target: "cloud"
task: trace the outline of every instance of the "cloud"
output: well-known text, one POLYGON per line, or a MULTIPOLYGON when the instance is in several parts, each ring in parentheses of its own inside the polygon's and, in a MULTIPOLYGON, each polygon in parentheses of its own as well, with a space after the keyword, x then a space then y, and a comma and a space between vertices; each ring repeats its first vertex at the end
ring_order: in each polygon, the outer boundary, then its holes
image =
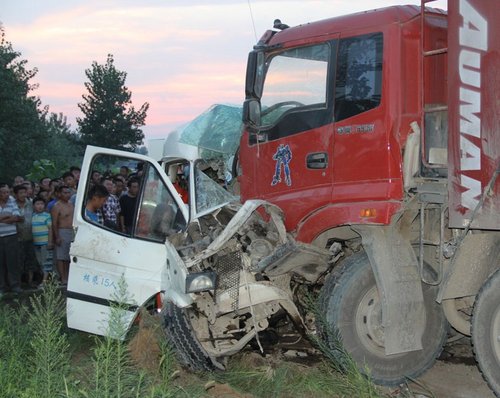
POLYGON ((81 116, 77 105, 85 91, 85 70, 91 67, 93 61, 104 64, 108 53, 114 54, 116 68, 127 72, 127 86, 131 90, 133 103, 137 107, 147 101, 150 105, 145 132, 189 121, 214 103, 242 103, 244 95, 245 65, 247 56, 257 38, 270 28, 275 17, 292 26, 310 21, 385 5, 395 4, 400 0, 375 0, 354 2, 345 0, 286 1, 282 0, 173 0, 160 1, 154 0, 65 0, 45 0, 41 3, 30 0, 16 0, 16 6, 9 4, 2 10, 2 20, 6 29, 7 37, 29 62, 29 67, 38 67, 39 72, 35 79, 40 85, 37 93, 53 112, 64 112, 75 128, 75 117, 81 116))

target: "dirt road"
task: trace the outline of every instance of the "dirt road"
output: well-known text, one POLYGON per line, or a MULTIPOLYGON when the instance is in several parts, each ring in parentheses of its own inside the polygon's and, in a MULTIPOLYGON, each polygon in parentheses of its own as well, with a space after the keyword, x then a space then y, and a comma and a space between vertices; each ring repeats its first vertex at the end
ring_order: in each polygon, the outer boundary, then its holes
MULTIPOLYGON (((448 344, 445 348, 440 358, 433 367, 417 381, 430 390, 435 398, 496 398, 493 394, 482 377, 477 367, 474 358, 469 338, 462 338, 456 342, 448 344)), ((413 392, 425 391, 422 387, 412 384, 411 387, 413 392)))
MULTIPOLYGON (((442 361, 438 361, 424 376, 418 380, 422 383, 433 393, 435 398, 496 398, 493 394, 482 377, 476 366, 463 364, 456 364, 442 361)), ((420 388, 414 386, 414 391, 424 391, 420 388)))

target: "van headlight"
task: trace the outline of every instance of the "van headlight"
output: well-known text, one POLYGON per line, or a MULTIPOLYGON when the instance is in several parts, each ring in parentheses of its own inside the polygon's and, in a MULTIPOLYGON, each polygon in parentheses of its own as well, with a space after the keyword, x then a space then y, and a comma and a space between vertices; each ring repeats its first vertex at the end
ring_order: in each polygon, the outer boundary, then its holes
POLYGON ((193 273, 187 275, 186 280, 186 293, 192 293, 206 291, 211 290, 215 290, 216 284, 217 274, 212 271, 207 272, 193 273))

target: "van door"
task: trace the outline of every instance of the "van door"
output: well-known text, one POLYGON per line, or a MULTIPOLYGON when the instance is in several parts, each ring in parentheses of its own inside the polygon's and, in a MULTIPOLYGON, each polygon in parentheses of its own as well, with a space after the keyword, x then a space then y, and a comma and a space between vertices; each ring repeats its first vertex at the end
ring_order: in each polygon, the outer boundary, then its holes
MULTIPOLYGON (((175 249, 166 238, 185 229, 189 211, 182 203, 171 183, 156 161, 138 154, 88 146, 86 151, 76 200, 73 222, 75 237, 70 250, 71 260, 67 296, 67 317, 68 327, 100 335, 111 334, 108 326, 111 305, 118 304, 125 309, 124 322, 129 326, 137 314, 139 307, 153 300, 158 293, 173 290, 184 293, 182 282, 186 272, 182 267, 175 271, 176 279, 169 278, 170 270, 181 263, 175 249), (126 226, 121 225, 119 213, 115 222, 109 222, 113 215, 101 209, 93 211, 90 195, 97 190, 91 188, 99 183, 91 180, 91 176, 97 174, 117 176, 121 166, 126 166, 132 171, 127 180, 130 192, 121 194, 118 202, 121 206, 121 218, 126 220, 126 226)), ((181 294, 177 298, 179 306, 189 305, 190 296, 181 294)))

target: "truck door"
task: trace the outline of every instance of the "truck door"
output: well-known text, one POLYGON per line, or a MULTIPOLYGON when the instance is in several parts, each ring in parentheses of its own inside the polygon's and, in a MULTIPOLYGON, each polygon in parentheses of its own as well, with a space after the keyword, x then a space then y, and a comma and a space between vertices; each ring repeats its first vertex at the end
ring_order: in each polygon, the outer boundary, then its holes
POLYGON ((272 53, 266 56, 266 73, 261 102, 261 128, 258 136, 250 135, 249 145, 254 153, 254 166, 243 165, 253 167, 259 196, 282 207, 287 215, 287 223, 289 227, 314 208, 320 207, 329 202, 331 198, 333 139, 332 111, 333 103, 333 82, 337 42, 333 35, 330 40, 272 53))
POLYGON ((388 190, 386 186, 393 176, 389 174, 391 161, 388 141, 391 125, 385 119, 387 110, 382 99, 383 33, 373 33, 341 38, 339 42, 335 82, 334 127, 334 154, 335 164, 333 168, 333 202, 360 201, 377 198, 377 195, 385 195, 388 190))
POLYGON ((175 251, 165 238, 185 228, 188 215, 188 210, 182 203, 164 172, 156 162, 142 155, 88 146, 86 151, 77 193, 73 223, 75 231, 75 237, 70 250, 71 260, 67 296, 67 318, 69 327, 100 335, 109 334, 108 323, 111 305, 119 303, 125 307, 125 321, 130 325, 137 313, 139 307, 154 298, 156 294, 167 289, 169 283, 166 270, 175 260, 175 251), (121 202, 129 223, 126 229, 115 223, 108 222, 111 216, 102 211, 93 212, 89 203, 89 193, 97 182, 90 180, 97 170, 101 175, 118 173, 120 166, 126 166, 134 172, 128 179, 129 189, 133 190, 132 185, 138 184, 139 190, 134 200, 131 194, 121 194, 129 197, 121 202), (92 221, 91 213, 97 214, 98 221, 92 221), (119 293, 120 286, 125 287, 125 295, 119 293))

